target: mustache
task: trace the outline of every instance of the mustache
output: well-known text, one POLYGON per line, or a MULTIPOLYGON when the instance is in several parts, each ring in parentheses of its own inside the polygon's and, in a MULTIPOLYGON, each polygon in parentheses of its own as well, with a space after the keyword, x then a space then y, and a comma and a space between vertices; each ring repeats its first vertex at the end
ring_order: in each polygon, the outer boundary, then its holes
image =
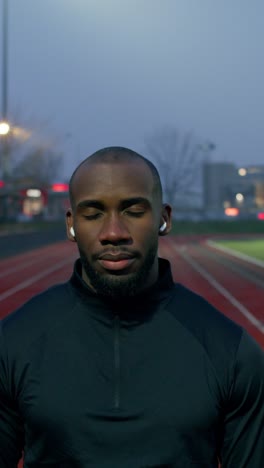
POLYGON ((109 247, 102 250, 93 254, 92 257, 93 260, 97 260, 109 255, 110 256, 125 256, 133 258, 136 257, 141 257, 140 253, 136 250, 124 247, 120 248, 120 245, 119 247, 109 246, 109 247))

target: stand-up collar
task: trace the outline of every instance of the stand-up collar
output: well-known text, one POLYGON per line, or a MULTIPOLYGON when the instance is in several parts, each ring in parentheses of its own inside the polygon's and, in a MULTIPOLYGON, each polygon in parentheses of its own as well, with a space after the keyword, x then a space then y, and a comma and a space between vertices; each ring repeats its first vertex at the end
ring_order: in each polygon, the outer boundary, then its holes
POLYGON ((82 266, 80 258, 75 263, 73 273, 70 279, 70 284, 74 291, 78 296, 84 306, 86 305, 89 309, 93 311, 93 315, 97 313, 99 318, 113 319, 114 316, 119 315, 121 319, 131 322, 136 323, 146 320, 156 307, 160 305, 169 298, 172 289, 174 285, 169 260, 159 258, 159 276, 157 282, 149 288, 145 289, 135 296, 124 298, 121 300, 113 300, 101 296, 93 291, 82 278, 82 266))

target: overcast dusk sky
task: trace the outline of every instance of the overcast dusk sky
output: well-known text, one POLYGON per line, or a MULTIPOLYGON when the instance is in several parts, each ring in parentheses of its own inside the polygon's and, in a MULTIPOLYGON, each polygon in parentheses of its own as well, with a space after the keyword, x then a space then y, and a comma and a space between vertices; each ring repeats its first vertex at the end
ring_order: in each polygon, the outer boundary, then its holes
POLYGON ((61 148, 65 151, 65 174, 69 176, 78 161, 99 148, 111 145, 127 146, 144 154, 144 138, 156 129, 167 124, 175 126, 183 132, 192 131, 200 141, 212 141, 216 146, 213 156, 214 160, 233 161, 238 164, 264 163, 264 0, 9 0, 9 118, 22 120, 18 124, 48 122, 49 129, 56 134, 61 148))

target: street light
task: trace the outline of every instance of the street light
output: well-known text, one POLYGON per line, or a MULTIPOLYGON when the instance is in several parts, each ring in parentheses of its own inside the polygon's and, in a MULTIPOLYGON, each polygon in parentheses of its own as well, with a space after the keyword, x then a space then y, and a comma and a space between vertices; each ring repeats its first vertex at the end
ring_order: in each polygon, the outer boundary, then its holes
POLYGON ((201 150, 205 157, 205 162, 210 162, 210 157, 213 151, 215 150, 216 146, 213 142, 209 141, 207 141, 202 144, 198 145, 198 148, 201 150))
POLYGON ((10 124, 6 121, 1 121, 0 124, 0 135, 3 136, 8 135, 11 129, 10 128, 10 124))

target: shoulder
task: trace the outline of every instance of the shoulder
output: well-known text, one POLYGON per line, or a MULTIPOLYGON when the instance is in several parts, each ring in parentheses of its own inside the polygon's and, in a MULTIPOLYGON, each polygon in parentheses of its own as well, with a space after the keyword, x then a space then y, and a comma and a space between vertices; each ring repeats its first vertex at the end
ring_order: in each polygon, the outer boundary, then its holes
POLYGON ((254 390, 259 386, 257 384, 260 380, 262 383, 262 394, 264 399, 264 352, 257 343, 249 334, 244 331, 242 335, 240 343, 237 352, 235 367, 235 372, 236 382, 239 382, 239 380, 244 384, 240 386, 245 390, 250 384, 254 390))
POLYGON ((23 335, 27 340, 31 336, 40 334, 48 327, 68 311, 74 303, 74 298, 68 283, 63 283, 65 284, 56 285, 33 297, 18 309, 10 314, 1 321, 2 332, 6 337, 7 342, 18 340, 18 341, 23 340, 23 335))
POLYGON ((76 305, 76 298, 68 282, 64 284, 57 285, 35 296, 18 309, 0 321, 0 394, 1 392, 1 379, 3 386, 9 387, 10 383, 13 378, 17 385, 29 363, 38 361, 38 365, 45 355, 45 348, 56 349, 56 343, 59 334, 65 336, 65 327, 70 327, 74 321, 74 312, 76 305))
POLYGON ((215 367, 224 370, 224 366, 228 363, 235 362, 236 357, 241 341, 242 337, 245 332, 243 328, 233 321, 228 318, 224 313, 217 309, 204 298, 180 284, 176 283, 174 287, 174 291, 172 299, 168 305, 168 309, 170 313, 177 322, 185 331, 193 342, 199 343, 202 348, 215 367))
POLYGON ((233 388, 232 395, 236 399, 239 394, 242 399, 245 391, 252 395, 258 393, 263 403, 264 391, 264 351, 260 346, 248 333, 245 329, 233 321, 202 297, 190 290, 179 284, 175 284, 173 296, 167 307, 169 312, 177 324, 183 331, 188 347, 189 354, 194 351, 205 356, 207 360, 215 371, 218 381, 222 387, 226 389, 226 396, 233 388))
POLYGON ((182 285, 177 282, 174 287, 174 293, 170 311, 177 320, 181 322, 183 326, 187 327, 190 331, 198 336, 206 330, 211 333, 213 332, 219 334, 223 333, 233 339, 236 337, 240 340, 243 330, 243 328, 230 319, 221 311, 215 307, 203 297, 182 285))

